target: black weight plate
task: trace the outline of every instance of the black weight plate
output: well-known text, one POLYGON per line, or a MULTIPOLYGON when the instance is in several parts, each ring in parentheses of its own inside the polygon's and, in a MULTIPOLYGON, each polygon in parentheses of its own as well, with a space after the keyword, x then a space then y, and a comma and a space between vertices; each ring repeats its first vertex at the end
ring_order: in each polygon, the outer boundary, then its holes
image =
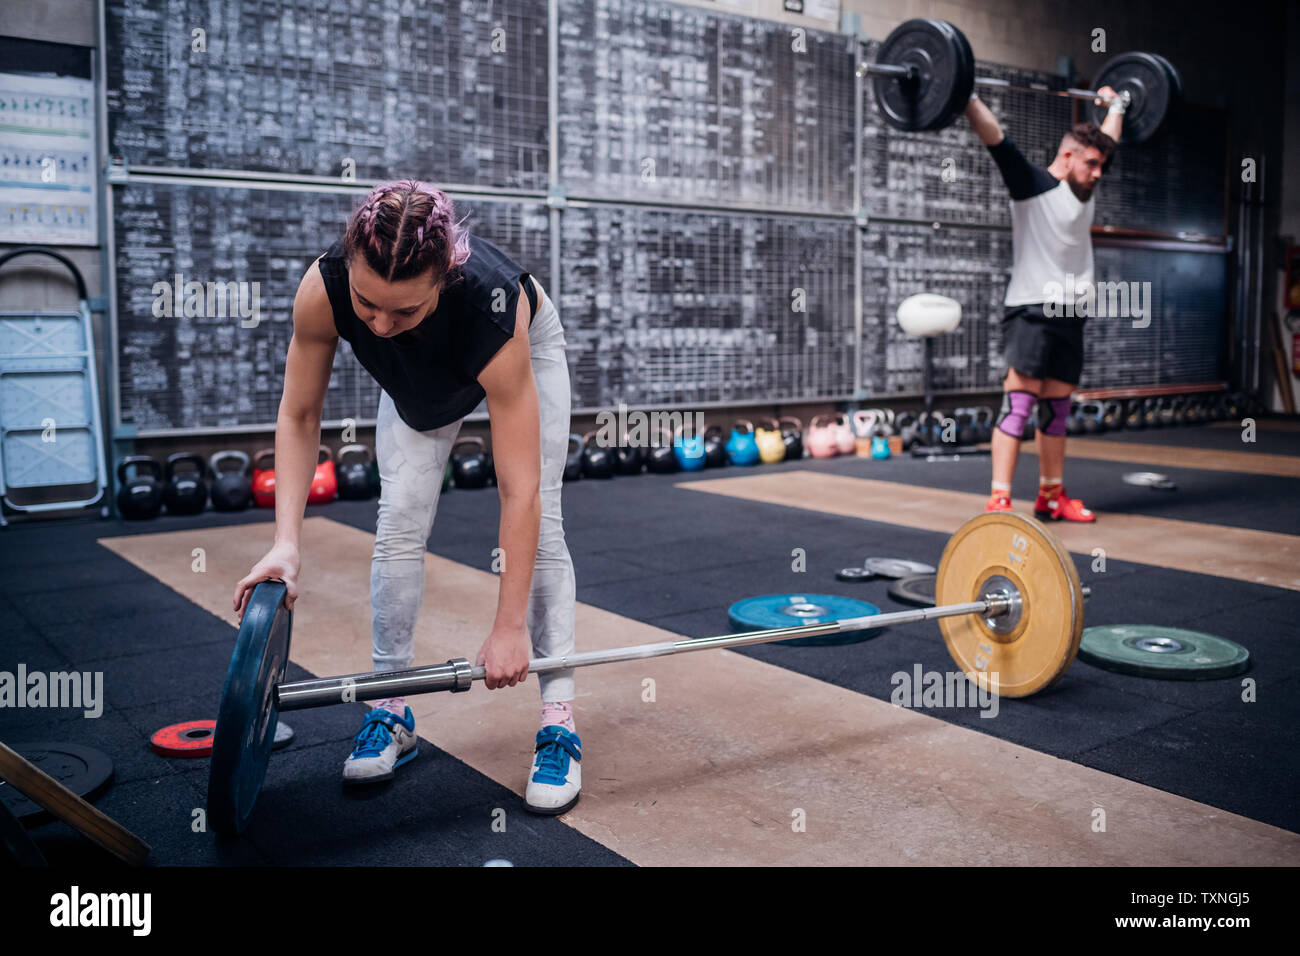
POLYGON ((888 589, 889 596, 898 602, 920 607, 935 606, 936 574, 913 574, 898 579, 892 582, 888 589))
POLYGON ((8 808, 4 801, 0 800, 0 861, 7 860, 13 864, 25 867, 43 867, 47 865, 45 858, 24 827, 8 808))
POLYGON ((1176 67, 1164 56, 1157 54, 1150 54, 1155 58, 1164 66, 1171 79, 1172 101, 1175 104, 1181 100, 1183 96, 1183 85, 1180 74, 1176 67))
POLYGON ((906 21, 890 33, 877 52, 876 62, 904 67, 915 66, 920 76, 914 81, 892 76, 872 75, 876 101, 886 122, 895 128, 906 131, 937 129, 949 122, 954 103, 963 98, 968 99, 974 83, 974 70, 967 67, 958 33, 950 24, 940 20, 917 18, 906 21))
MULTIPOLYGON (((51 742, 34 742, 11 745, 11 749, 77 795, 89 801, 99 795, 113 776, 113 762, 107 754, 96 749, 74 744, 51 742)), ((0 779, 0 799, 15 817, 29 825, 49 820, 53 817, 39 805, 0 779)))
POLYGON ((1181 680, 1202 680, 1229 677, 1245 671, 1249 666, 1249 652, 1242 646, 1224 638, 1204 633, 1167 627, 1139 625, 1085 627, 1078 654, 1079 658, 1101 668, 1135 676, 1181 680))
POLYGON ((207 805, 209 822, 218 833, 233 835, 244 831, 264 780, 278 722, 274 698, 275 685, 283 681, 289 654, 292 614, 284 607, 285 585, 275 580, 258 583, 243 616, 222 694, 211 758, 207 805))
MULTIPOLYGON (((862 617, 879 614, 880 610, 876 605, 855 599, 832 595, 807 593, 803 594, 771 594, 742 599, 729 607, 728 616, 732 628, 738 631, 751 631, 785 628, 862 617)), ((804 646, 837 645, 856 643, 866 640, 881 632, 881 628, 859 630, 782 640, 771 643, 804 646)))
POLYGON ((960 57, 959 67, 960 71, 958 75, 961 80, 953 86, 953 93, 947 116, 939 123, 929 128, 935 130, 946 128, 954 123, 964 112, 968 104, 974 87, 975 71, 975 61, 972 48, 963 33, 953 25, 948 24, 955 36, 960 57), (970 78, 969 84, 965 83, 965 76, 970 78))
MULTIPOLYGON (((1157 133, 1170 109, 1173 101, 1173 78, 1159 58, 1141 51, 1119 54, 1105 64, 1094 80, 1093 89, 1098 90, 1108 85, 1118 93, 1130 92, 1131 99, 1123 119, 1122 141, 1126 143, 1143 143, 1157 133)), ((1091 104, 1091 116, 1098 126, 1104 121, 1109 107, 1105 104, 1091 104)))

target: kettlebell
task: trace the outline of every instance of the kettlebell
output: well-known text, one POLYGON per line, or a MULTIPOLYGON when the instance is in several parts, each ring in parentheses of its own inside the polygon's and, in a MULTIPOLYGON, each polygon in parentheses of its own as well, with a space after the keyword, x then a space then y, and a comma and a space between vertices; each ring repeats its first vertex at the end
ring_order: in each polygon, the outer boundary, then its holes
POLYGON ((856 437, 853 432, 848 416, 843 412, 835 414, 837 446, 840 454, 853 454, 856 448, 856 437))
POLYGON ((870 409, 861 409, 853 412, 850 418, 850 422, 854 435, 854 453, 859 457, 869 457, 871 453, 871 438, 877 422, 877 411, 870 409))
POLYGON ((871 457, 878 460, 891 458, 891 455, 887 437, 882 428, 871 438, 871 457))
POLYGON ((1079 410, 1084 434, 1096 434, 1102 431, 1103 426, 1100 417, 1101 407, 1099 403, 1092 401, 1085 401, 1080 403, 1079 410))
POLYGON ((251 479, 248 473, 250 458, 245 452, 237 450, 225 450, 214 453, 209 460, 209 466, 213 476, 210 493, 214 510, 224 512, 238 512, 246 509, 251 502, 251 479), (220 466, 220 462, 232 459, 239 462, 238 470, 223 471, 220 466))
POLYGON ((156 517, 161 509, 163 501, 162 466, 154 459, 148 456, 127 456, 120 460, 116 470, 119 486, 116 499, 119 512, 125 518, 132 520, 142 520, 156 517), (148 475, 140 474, 141 469, 149 471, 148 475), (128 471, 134 472, 129 478, 128 471))
POLYGON ((1067 435, 1078 435, 1083 433, 1085 429, 1082 407, 1078 402, 1072 402, 1066 425, 1067 435))
POLYGON ((275 486, 274 459, 275 453, 273 447, 256 452, 253 457, 253 471, 252 490, 254 501, 258 507, 269 508, 274 508, 274 494, 275 486), (270 461, 269 467, 264 467, 263 462, 270 461))
POLYGON ((1150 428, 1160 428, 1164 424, 1160 412, 1160 403, 1158 398, 1153 396, 1145 399, 1143 406, 1143 415, 1146 426, 1150 428))
POLYGON ((1176 416, 1178 406, 1177 397, 1163 396, 1159 402, 1159 415, 1162 427, 1171 427, 1177 423, 1176 416))
POLYGON ((207 505, 208 489, 204 479, 206 475, 206 465, 202 456, 193 453, 179 452, 169 456, 166 461, 163 500, 169 514, 180 515, 193 515, 201 513, 207 505), (192 465, 194 470, 181 470, 179 465, 192 465))
POLYGON ((582 475, 586 478, 608 479, 614 477, 614 469, 613 456, 609 450, 596 444, 598 432, 590 431, 584 437, 583 442, 584 446, 582 454, 582 475))
MULTIPOLYGON (((339 497, 346 500, 368 500, 372 495, 370 480, 370 465, 373 455, 367 446, 360 444, 351 444, 341 447, 337 455, 336 472, 339 497)), ((443 490, 448 482, 446 469, 444 471, 443 490)))
POLYGON ((779 423, 775 420, 768 420, 769 427, 755 427, 755 439, 759 452, 760 460, 764 463, 775 463, 785 460, 786 450, 779 423))
POLYGON ((333 454, 327 446, 320 444, 318 454, 318 461, 309 490, 307 504, 322 504, 332 502, 337 495, 338 485, 333 454))
POLYGON ((902 446, 905 451, 909 451, 917 444, 918 436, 917 414, 909 411, 903 411, 896 416, 895 423, 902 446))
MULTIPOLYGON (((661 425, 652 437, 647 459, 647 469, 651 472, 659 474, 675 473, 678 469, 679 464, 671 435, 667 434, 661 425)), ((707 431, 705 441, 706 447, 706 464, 707 462, 707 431)))
MULTIPOLYGON (((673 443, 673 450, 678 467, 683 471, 696 471, 703 470, 706 464, 705 457, 704 435, 696 434, 684 438, 683 429, 680 425, 674 432, 673 443)), ((784 444, 781 449, 784 453, 784 444)))
POLYGON ((480 489, 486 486, 489 480, 489 464, 485 441, 478 436, 461 437, 453 447, 451 453, 452 477, 454 487, 464 489, 480 489))
POLYGON ((813 418, 810 423, 805 442, 811 456, 815 458, 829 458, 839 454, 839 449, 836 431, 838 425, 834 415, 820 415, 813 418))
POLYGON ((1102 419, 1106 428, 1110 430, 1121 430, 1124 426, 1123 404, 1116 400, 1108 400, 1103 405, 1103 410, 1102 419))
POLYGON ((706 428, 704 436, 704 441, 706 461, 706 467, 722 467, 728 465, 728 458, 720 426, 714 425, 706 428))
POLYGON ((781 427, 786 460, 801 460, 804 454, 802 433, 803 429, 802 422, 797 418, 790 416, 783 416, 778 420, 781 427))
POLYGON ((643 448, 629 444, 629 436, 625 433, 622 437, 618 446, 613 449, 613 457, 615 472, 619 475, 629 476, 638 475, 642 472, 645 461, 645 453, 643 448))
POLYGON ((563 475, 563 481, 572 481, 579 480, 582 475, 582 459, 583 441, 582 436, 575 434, 570 434, 568 440, 568 447, 563 475))
POLYGON ((986 443, 992 441, 994 424, 997 415, 991 406, 981 406, 976 409, 976 424, 979 443, 986 443))
POLYGON ((1124 417, 1125 427, 1134 430, 1142 430, 1145 426, 1145 419, 1143 413, 1143 404, 1141 399, 1133 398, 1126 403, 1124 417))
POLYGON ((974 421, 974 411, 969 408, 959 408, 954 413, 954 417, 957 427, 956 431, 957 443, 964 446, 975 444, 977 439, 974 421))
POLYGON ((744 466, 756 465, 760 461, 759 451, 755 437, 752 423, 747 420, 737 420, 733 425, 726 447, 728 458, 733 465, 744 466))

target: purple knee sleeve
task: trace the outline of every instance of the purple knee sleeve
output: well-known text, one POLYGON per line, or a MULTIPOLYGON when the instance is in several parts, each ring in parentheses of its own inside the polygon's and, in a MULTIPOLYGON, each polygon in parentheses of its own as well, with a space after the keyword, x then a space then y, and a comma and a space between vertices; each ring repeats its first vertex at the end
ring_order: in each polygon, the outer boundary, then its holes
POLYGON ((1014 390, 1004 392, 1001 412, 996 424, 1000 430, 1018 440, 1022 439, 1025 426, 1038 398, 1031 392, 1014 390))
POLYGON ((1044 434, 1056 436, 1063 436, 1067 434, 1067 422, 1071 407, 1071 400, 1069 396, 1046 399, 1039 399, 1038 404, 1038 410, 1039 416, 1038 427, 1044 434))

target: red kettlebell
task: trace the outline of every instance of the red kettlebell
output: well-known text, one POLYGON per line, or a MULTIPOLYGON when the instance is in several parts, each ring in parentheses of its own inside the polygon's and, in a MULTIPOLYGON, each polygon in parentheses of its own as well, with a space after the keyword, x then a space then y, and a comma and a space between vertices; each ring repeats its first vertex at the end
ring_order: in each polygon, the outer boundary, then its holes
POLYGON ((333 453, 327 446, 319 445, 318 462, 309 491, 307 504, 322 504, 332 502, 337 496, 338 484, 333 453))
POLYGON ((853 432, 848 416, 843 413, 835 414, 836 421, 836 436, 839 454, 854 454, 856 447, 856 438, 853 432))
POLYGON ((255 453, 253 457, 253 468, 252 491, 256 506, 264 508, 274 508, 275 498, 274 448, 268 448, 255 453), (264 467, 263 463, 269 459, 270 467, 264 467))
POLYGON ((837 427, 835 416, 831 415, 819 415, 812 420, 804 437, 804 444, 813 458, 826 458, 833 457, 839 453, 837 438, 835 431, 837 427))

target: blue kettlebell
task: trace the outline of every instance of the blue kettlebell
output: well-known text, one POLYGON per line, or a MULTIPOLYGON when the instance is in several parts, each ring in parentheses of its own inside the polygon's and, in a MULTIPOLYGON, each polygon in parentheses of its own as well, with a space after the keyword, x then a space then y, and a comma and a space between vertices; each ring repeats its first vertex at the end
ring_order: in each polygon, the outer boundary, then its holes
POLYGON ((883 434, 877 433, 871 438, 871 457, 874 459, 888 459, 891 455, 888 441, 883 434))
POLYGON ((694 435, 688 438, 683 438, 682 429, 678 428, 674 434, 673 443, 673 451, 681 471, 699 471, 705 467, 705 454, 704 437, 702 433, 694 435))
POLYGON ((745 466, 757 464, 760 458, 760 454, 752 423, 745 420, 739 420, 733 426, 730 436, 726 444, 726 450, 732 465, 745 466), (748 431, 741 431, 742 427, 748 431))

